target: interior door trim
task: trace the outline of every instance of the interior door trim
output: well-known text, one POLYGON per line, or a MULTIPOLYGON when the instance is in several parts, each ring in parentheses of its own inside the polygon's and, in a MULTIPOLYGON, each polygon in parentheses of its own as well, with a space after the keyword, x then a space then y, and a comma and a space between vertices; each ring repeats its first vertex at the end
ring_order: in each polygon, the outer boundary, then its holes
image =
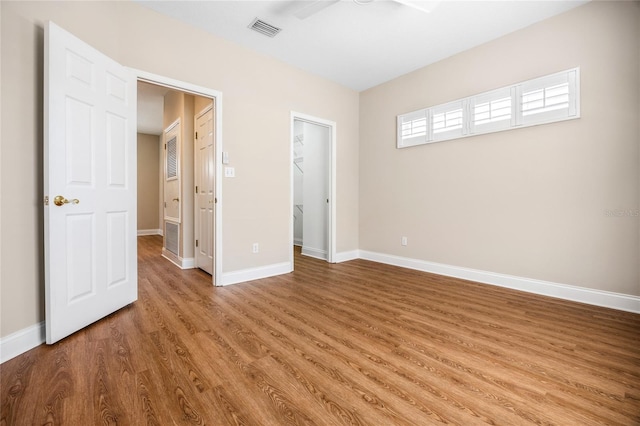
POLYGON ((222 149, 223 145, 222 128, 223 97, 222 92, 209 88, 136 69, 132 69, 139 81, 145 82, 166 87, 195 95, 214 99, 215 105, 214 113, 215 129, 215 196, 217 200, 214 211, 214 234, 215 254, 212 279, 213 285, 221 286, 223 282, 222 275, 223 256, 222 239, 223 220, 222 213, 223 196, 222 193, 222 166, 222 149))
POLYGON ((330 187, 329 202, 330 206, 329 211, 329 226, 327 262, 331 263, 335 263, 336 255, 336 158, 337 123, 333 121, 294 111, 291 111, 290 126, 290 159, 289 163, 290 171, 290 200, 289 204, 290 208, 289 219, 289 240, 290 254, 289 259, 292 269, 294 268, 294 251, 293 247, 294 243, 293 217, 294 213, 294 168, 293 164, 294 156, 294 148, 295 131, 294 124, 296 120, 302 121, 330 128, 331 139, 329 149, 330 153, 329 170, 330 187))

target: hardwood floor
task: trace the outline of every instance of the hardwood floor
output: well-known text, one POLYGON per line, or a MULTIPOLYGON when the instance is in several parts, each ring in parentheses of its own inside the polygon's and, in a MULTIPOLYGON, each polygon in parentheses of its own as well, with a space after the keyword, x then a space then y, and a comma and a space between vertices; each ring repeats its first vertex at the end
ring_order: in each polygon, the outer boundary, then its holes
POLYGON ((335 265, 296 255, 295 273, 222 288, 211 287, 210 276, 198 270, 182 271, 160 257, 160 237, 139 237, 139 301, 52 346, 43 345, 1 365, 2 425, 170 425, 174 424, 253 425, 315 424, 402 425, 457 424, 640 425, 640 315, 563 301, 359 260, 335 265))

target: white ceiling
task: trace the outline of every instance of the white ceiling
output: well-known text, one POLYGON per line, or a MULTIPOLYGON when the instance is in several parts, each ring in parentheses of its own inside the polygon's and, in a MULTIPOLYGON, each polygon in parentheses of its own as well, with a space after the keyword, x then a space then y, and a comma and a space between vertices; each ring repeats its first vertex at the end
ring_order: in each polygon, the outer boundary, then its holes
POLYGON ((530 25, 583 4, 589 0, 566 1, 562 0, 457 1, 453 0, 431 1, 413 1, 433 10, 427 13, 391 0, 377 0, 362 6, 351 0, 341 0, 304 19, 296 18, 295 13, 309 4, 309 1, 220 1, 136 1, 140 4, 221 37, 232 41, 358 91, 364 90, 440 60, 530 25), (273 39, 247 28, 256 17, 282 29, 273 39))

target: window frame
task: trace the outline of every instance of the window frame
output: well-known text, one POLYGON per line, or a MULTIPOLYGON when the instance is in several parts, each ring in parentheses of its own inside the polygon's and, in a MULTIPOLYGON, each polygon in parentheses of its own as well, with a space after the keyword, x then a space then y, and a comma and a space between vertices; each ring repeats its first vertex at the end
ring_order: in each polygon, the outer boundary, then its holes
POLYGON ((580 118, 580 66, 570 69, 485 92, 475 95, 403 114, 397 116, 396 144, 398 149, 473 136, 575 119, 580 118), (568 84, 566 107, 555 108, 542 106, 539 111, 528 114, 523 113, 523 96, 542 89, 542 101, 544 106, 552 96, 546 97, 546 90, 558 85, 568 84), (491 116, 491 102, 501 101, 510 98, 511 111, 508 118, 481 123, 475 122, 475 107, 489 103, 489 116, 491 116), (455 110, 462 109, 462 123, 460 127, 444 131, 434 130, 434 119, 437 115, 455 110), (415 117, 426 117, 426 133, 407 137, 403 131, 403 124, 416 121, 415 117))

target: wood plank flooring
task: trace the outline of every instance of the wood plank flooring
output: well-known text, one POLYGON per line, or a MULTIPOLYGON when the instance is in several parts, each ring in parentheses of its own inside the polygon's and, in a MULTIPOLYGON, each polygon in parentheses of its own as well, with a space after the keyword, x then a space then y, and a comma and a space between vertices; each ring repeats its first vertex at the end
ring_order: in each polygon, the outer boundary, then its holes
POLYGON ((640 425, 640 315, 563 301, 359 260, 335 265, 296 255, 295 273, 222 288, 211 287, 210 276, 198 270, 182 271, 160 257, 161 237, 139 237, 139 301, 52 346, 43 345, 1 365, 1 425, 420 425, 443 424, 470 425, 488 424, 505 425, 640 425))

